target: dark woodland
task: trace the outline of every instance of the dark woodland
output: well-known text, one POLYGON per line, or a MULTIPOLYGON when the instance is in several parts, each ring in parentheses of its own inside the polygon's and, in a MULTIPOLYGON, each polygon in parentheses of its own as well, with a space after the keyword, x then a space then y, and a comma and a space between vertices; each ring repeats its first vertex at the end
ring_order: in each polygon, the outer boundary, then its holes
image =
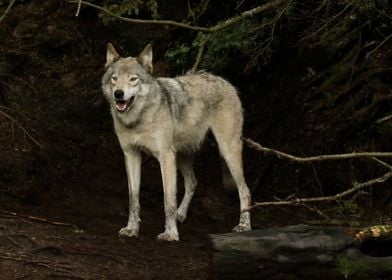
MULTIPOLYGON (((252 227, 263 230, 301 224, 312 226, 342 227, 350 231, 373 226, 386 226, 385 246, 370 243, 365 249, 366 253, 389 258, 389 266, 377 266, 379 279, 391 279, 391 249, 392 172, 392 2, 388 0, 231 0, 225 1, 203 0, 174 1, 156 0, 94 0, 88 1, 46 0, 0 0, 0 279, 209 279, 220 276, 213 273, 210 235, 229 233, 238 220, 238 195, 225 191, 222 185, 221 165, 215 140, 210 133, 194 161, 198 185, 185 223, 179 224, 180 242, 157 242, 156 237, 164 225, 163 191, 159 163, 151 156, 143 155, 141 191, 141 226, 139 238, 118 237, 118 231, 128 220, 128 187, 123 155, 114 131, 110 110, 100 87, 106 59, 106 43, 111 42, 123 56, 136 56, 150 42, 154 48, 154 76, 177 76, 191 69, 207 71, 225 78, 238 89, 244 112, 244 169, 247 183, 252 193, 252 227)), ((360 279, 365 276, 363 267, 340 260, 332 279, 360 279)), ((270 279, 307 279, 295 270, 283 275, 278 271, 270 279)), ((258 279, 258 271, 247 271, 243 279, 258 279)), ((182 180, 178 180, 178 197, 183 196, 182 180)), ((247 267, 239 265, 237 272, 247 267)))

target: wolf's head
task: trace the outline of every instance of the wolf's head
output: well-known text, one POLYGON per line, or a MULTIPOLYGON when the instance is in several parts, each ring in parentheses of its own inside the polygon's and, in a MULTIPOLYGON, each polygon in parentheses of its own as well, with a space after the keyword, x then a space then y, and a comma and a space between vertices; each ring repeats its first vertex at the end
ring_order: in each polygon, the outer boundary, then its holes
POLYGON ((113 108, 119 114, 127 112, 138 106, 136 106, 139 99, 143 99, 143 96, 147 95, 149 91, 149 85, 152 79, 152 47, 149 43, 144 49, 137 58, 131 57, 122 58, 111 43, 107 43, 106 65, 105 63, 106 71, 103 77, 102 84, 103 91, 106 97, 113 108))

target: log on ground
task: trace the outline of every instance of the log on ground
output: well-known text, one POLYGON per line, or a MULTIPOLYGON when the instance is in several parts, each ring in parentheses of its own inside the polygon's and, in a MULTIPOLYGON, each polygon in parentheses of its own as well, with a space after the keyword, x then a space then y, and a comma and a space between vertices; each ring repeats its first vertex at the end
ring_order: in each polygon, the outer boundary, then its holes
POLYGON ((377 227, 372 227, 364 229, 324 226, 295 225, 284 227, 238 233, 217 234, 209 236, 210 242, 211 272, 214 279, 313 279, 317 277, 321 279, 392 279, 392 239, 390 225, 384 232, 377 227))

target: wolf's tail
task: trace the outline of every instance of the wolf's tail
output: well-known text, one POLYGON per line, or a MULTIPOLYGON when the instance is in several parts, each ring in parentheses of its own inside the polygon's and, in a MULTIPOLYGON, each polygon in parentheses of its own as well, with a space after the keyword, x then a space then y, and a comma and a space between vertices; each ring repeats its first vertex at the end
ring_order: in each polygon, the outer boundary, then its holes
POLYGON ((227 165, 224 159, 221 156, 222 175, 223 185, 226 192, 231 196, 233 195, 233 196, 237 194, 237 187, 235 182, 227 165))

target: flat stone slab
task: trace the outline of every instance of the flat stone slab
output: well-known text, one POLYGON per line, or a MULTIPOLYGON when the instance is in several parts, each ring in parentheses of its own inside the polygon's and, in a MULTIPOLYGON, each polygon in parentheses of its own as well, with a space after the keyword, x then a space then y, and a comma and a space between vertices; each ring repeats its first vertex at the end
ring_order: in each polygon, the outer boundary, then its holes
POLYGON ((309 277, 320 277, 324 279, 378 279, 368 277, 388 277, 392 275, 392 246, 390 246, 390 251, 385 251, 385 246, 391 245, 392 240, 389 235, 381 235, 362 238, 361 234, 364 230, 340 227, 322 226, 294 225, 291 226, 239 233, 233 233, 210 235, 210 241, 211 269, 213 277, 218 279, 303 279, 309 277), (377 246, 384 249, 377 257, 377 246), (368 253, 362 252, 365 246, 368 253), (376 248, 369 248, 369 244, 376 248))

